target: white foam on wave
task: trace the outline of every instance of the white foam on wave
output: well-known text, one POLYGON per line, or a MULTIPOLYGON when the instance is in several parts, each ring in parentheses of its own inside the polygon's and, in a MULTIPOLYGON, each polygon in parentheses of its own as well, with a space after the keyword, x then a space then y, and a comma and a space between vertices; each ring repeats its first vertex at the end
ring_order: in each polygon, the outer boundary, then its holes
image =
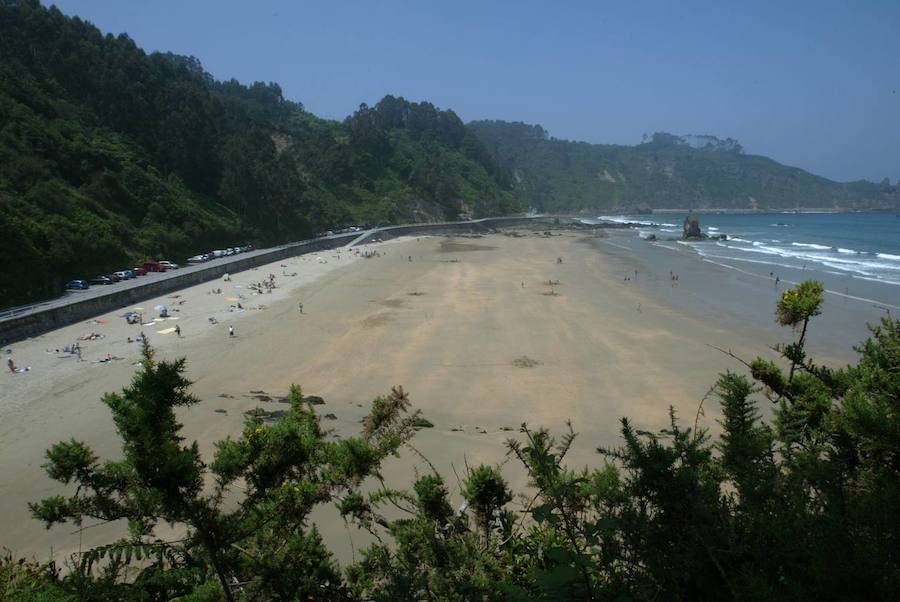
POLYGON ((834 268, 846 271, 858 271, 863 274, 868 274, 868 270, 900 271, 900 264, 888 262, 846 258, 836 254, 819 253, 808 251, 793 251, 789 249, 759 244, 752 248, 730 247, 737 250, 753 252, 784 257, 802 261, 810 261, 824 264, 834 268))
POLYGON ((719 231, 719 228, 715 227, 708 227, 707 230, 710 231, 719 231))
POLYGON ((676 228, 678 224, 666 223, 660 223, 649 221, 635 219, 623 216, 598 216, 596 219, 619 224, 629 224, 641 226, 663 227, 676 228))
POLYGON ((812 269, 824 274, 852 277, 879 283, 900 286, 900 255, 889 253, 872 253, 811 243, 783 243, 770 239, 766 241, 730 237, 725 241, 674 241, 679 245, 689 247, 705 260, 741 262, 795 270, 812 269))
POLYGON ((828 250, 832 248, 828 246, 824 245, 809 243, 792 242, 791 245, 798 247, 809 248, 823 250, 828 250))

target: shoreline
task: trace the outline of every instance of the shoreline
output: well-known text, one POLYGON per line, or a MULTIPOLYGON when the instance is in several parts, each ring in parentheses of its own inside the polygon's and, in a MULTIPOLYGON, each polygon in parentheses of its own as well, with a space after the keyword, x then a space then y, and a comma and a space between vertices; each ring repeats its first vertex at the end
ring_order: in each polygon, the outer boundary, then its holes
MULTIPOLYGON (((693 420, 699 402, 720 371, 742 367, 714 348, 730 348, 743 356, 774 357, 769 346, 791 335, 773 325, 774 293, 754 279, 699 262, 685 254, 659 255, 661 249, 634 248, 633 232, 612 229, 596 237, 585 231, 555 231, 551 236, 525 231, 463 237, 408 237, 365 247, 380 252, 374 259, 323 256, 328 263, 297 257, 284 268, 299 275, 283 280, 273 294, 245 295, 244 312, 229 311, 231 291, 215 296, 209 283, 180 292, 178 319, 184 338, 176 339, 167 320, 147 332, 160 358, 186 357, 194 394, 203 402, 178 413, 187 441, 197 440, 204 459, 210 461, 214 442, 240 430, 246 410, 278 408, 255 393, 276 399, 294 382, 327 401, 318 411, 336 416, 324 424, 342 435, 355 433, 371 399, 401 384, 410 393, 412 402, 436 426, 422 430, 413 442, 451 482, 455 467, 504 461, 504 442, 524 422, 560 433, 568 419, 580 433, 569 458, 571 466, 597 462, 596 445, 618 445, 619 418, 628 416, 638 428, 654 430, 665 426, 671 404, 685 423, 693 420), (678 287, 669 286, 668 270, 682 273, 678 287), (230 340, 224 326, 233 319, 238 337, 230 340), (218 317, 219 325, 208 325, 208 317, 218 317), (637 270, 635 280, 622 279, 637 270)), ((90 444, 98 456, 114 458, 121 453, 109 413, 99 400, 103 392, 120 390, 132 378, 139 349, 123 340, 134 331, 115 312, 105 324, 77 324, 13 346, 17 354, 41 357, 29 374, 5 375, 0 405, 0 491, 5 500, 0 521, 6 528, 2 542, 18 555, 45 557, 108 541, 122 534, 118 524, 86 530, 82 541, 66 527, 47 531, 29 516, 25 504, 64 489, 42 473, 43 451, 55 442, 73 436, 90 444), (92 329, 108 336, 86 345, 82 366, 44 351, 92 329), (91 363, 107 351, 126 359, 103 364, 91 363)), ((366 536, 346 529, 330 508, 315 513, 316 525, 345 562, 366 536)), ((393 486, 408 487, 413 469, 427 470, 418 457, 408 452, 385 467, 385 476, 393 486)), ((846 341, 857 332, 862 309, 852 302, 830 326, 846 341)), ((264 268, 232 275, 232 286, 259 280, 269 272, 264 268)), ((811 347, 831 349, 832 342, 815 334, 827 326, 816 322, 810 336, 811 347)), ((524 475, 508 462, 503 473, 516 488, 526 485, 524 475)), ((718 408, 708 404, 701 424, 715 430, 718 408)), ((825 359, 838 365, 852 354, 841 346, 825 359)))
MULTIPOLYGON (((800 208, 790 209, 768 208, 755 210, 743 208, 739 209, 733 208, 653 208, 650 213, 638 213, 634 207, 630 211, 608 210, 595 210, 606 215, 627 216, 663 214, 729 214, 733 215, 794 214, 847 214, 862 213, 867 214, 900 213, 900 208, 861 209, 825 207, 827 208, 800 208)), ((588 213, 576 214, 581 218, 588 213)))

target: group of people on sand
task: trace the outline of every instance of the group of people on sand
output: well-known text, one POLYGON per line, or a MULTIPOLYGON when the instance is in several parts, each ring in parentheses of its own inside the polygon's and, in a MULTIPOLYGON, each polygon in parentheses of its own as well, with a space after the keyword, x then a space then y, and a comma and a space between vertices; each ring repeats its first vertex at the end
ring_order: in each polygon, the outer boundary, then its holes
MULTIPOLYGON (((70 345, 66 345, 61 349, 57 348, 51 351, 58 353, 65 353, 73 355, 77 355, 78 359, 81 360, 81 346, 79 340, 70 345)), ((45 350, 50 354, 51 349, 45 350)), ((82 338, 81 340, 87 340, 82 338)))
POLYGON ((268 277, 264 280, 262 282, 252 283, 248 287, 253 290, 260 294, 264 292, 271 293, 273 289, 277 288, 275 281, 275 274, 270 273, 268 277))

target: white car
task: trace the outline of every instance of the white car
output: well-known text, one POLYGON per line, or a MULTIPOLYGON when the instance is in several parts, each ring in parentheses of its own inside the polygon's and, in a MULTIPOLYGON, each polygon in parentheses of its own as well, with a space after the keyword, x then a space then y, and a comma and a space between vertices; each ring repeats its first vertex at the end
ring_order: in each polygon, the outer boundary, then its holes
POLYGON ((163 260, 162 260, 158 262, 164 266, 165 266, 167 270, 175 270, 179 269, 179 265, 169 261, 163 260))

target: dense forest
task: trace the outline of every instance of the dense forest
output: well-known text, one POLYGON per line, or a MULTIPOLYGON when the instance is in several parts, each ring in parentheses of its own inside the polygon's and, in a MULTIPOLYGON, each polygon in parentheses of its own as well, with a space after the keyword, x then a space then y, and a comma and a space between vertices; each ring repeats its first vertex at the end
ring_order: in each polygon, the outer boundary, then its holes
POLYGON ((7 246, 0 263, 0 299, 3 306, 57 294, 66 280, 124 268, 151 257, 179 259, 217 247, 251 242, 262 245, 301 239, 337 225, 422 221, 515 212, 519 209, 505 178, 483 146, 453 112, 388 96, 373 107, 363 105, 343 122, 321 120, 285 98, 277 84, 214 81, 195 58, 144 52, 126 35, 103 35, 95 26, 29 0, 0 3, 0 235, 7 246))
POLYGON ((622 446, 597 449, 603 459, 593 467, 568 467, 565 457, 576 435, 571 425, 560 437, 526 424, 507 441, 508 458, 527 472, 530 488, 515 493, 506 482, 500 464, 468 466, 454 483, 434 470, 409 475, 410 489, 387 484, 380 475, 383 463, 398 452, 421 455, 410 442, 425 421, 400 386, 373 401, 358 436, 337 437, 323 426, 310 399, 297 386, 290 389, 290 409, 274 421, 252 414, 240 435, 216 442, 213 458, 202 458, 197 443, 184 440, 175 412, 197 402, 185 377, 185 361, 156 361, 149 346, 135 378, 123 391, 103 396, 121 439, 122 453, 103 461, 85 441, 63 440, 47 450, 44 471, 68 491, 30 504, 32 515, 47 525, 69 529, 127 518, 128 536, 72 555, 64 572, 55 564, 0 557, 0 598, 20 602, 87 600, 367 600, 371 601, 746 600, 897 600, 900 595, 900 372, 900 321, 884 318, 860 347, 856 365, 831 370, 807 355, 805 344, 811 321, 820 313, 825 292, 820 282, 806 281, 779 296, 776 320, 798 334, 794 342, 779 348, 781 361, 747 358, 744 373, 724 372, 693 416, 679 418, 671 408, 669 426, 658 432, 642 431, 625 418, 621 422, 622 446), (341 568, 310 519, 315 508, 334 504, 346 521, 373 533, 372 543, 341 568), (703 402, 721 405, 720 433, 714 437, 704 426, 703 402), (183 534, 173 541, 158 538, 155 527, 176 524, 183 534))
POLYGON ((545 212, 650 208, 717 208, 755 210, 807 208, 896 209, 900 204, 900 192, 886 180, 878 184, 866 181, 838 183, 797 168, 785 166, 763 156, 745 154, 740 144, 732 139, 720 140, 712 136, 678 136, 658 132, 634 146, 592 144, 555 139, 541 126, 500 121, 476 121, 468 124, 502 167, 511 174, 515 192, 525 205, 545 212))

